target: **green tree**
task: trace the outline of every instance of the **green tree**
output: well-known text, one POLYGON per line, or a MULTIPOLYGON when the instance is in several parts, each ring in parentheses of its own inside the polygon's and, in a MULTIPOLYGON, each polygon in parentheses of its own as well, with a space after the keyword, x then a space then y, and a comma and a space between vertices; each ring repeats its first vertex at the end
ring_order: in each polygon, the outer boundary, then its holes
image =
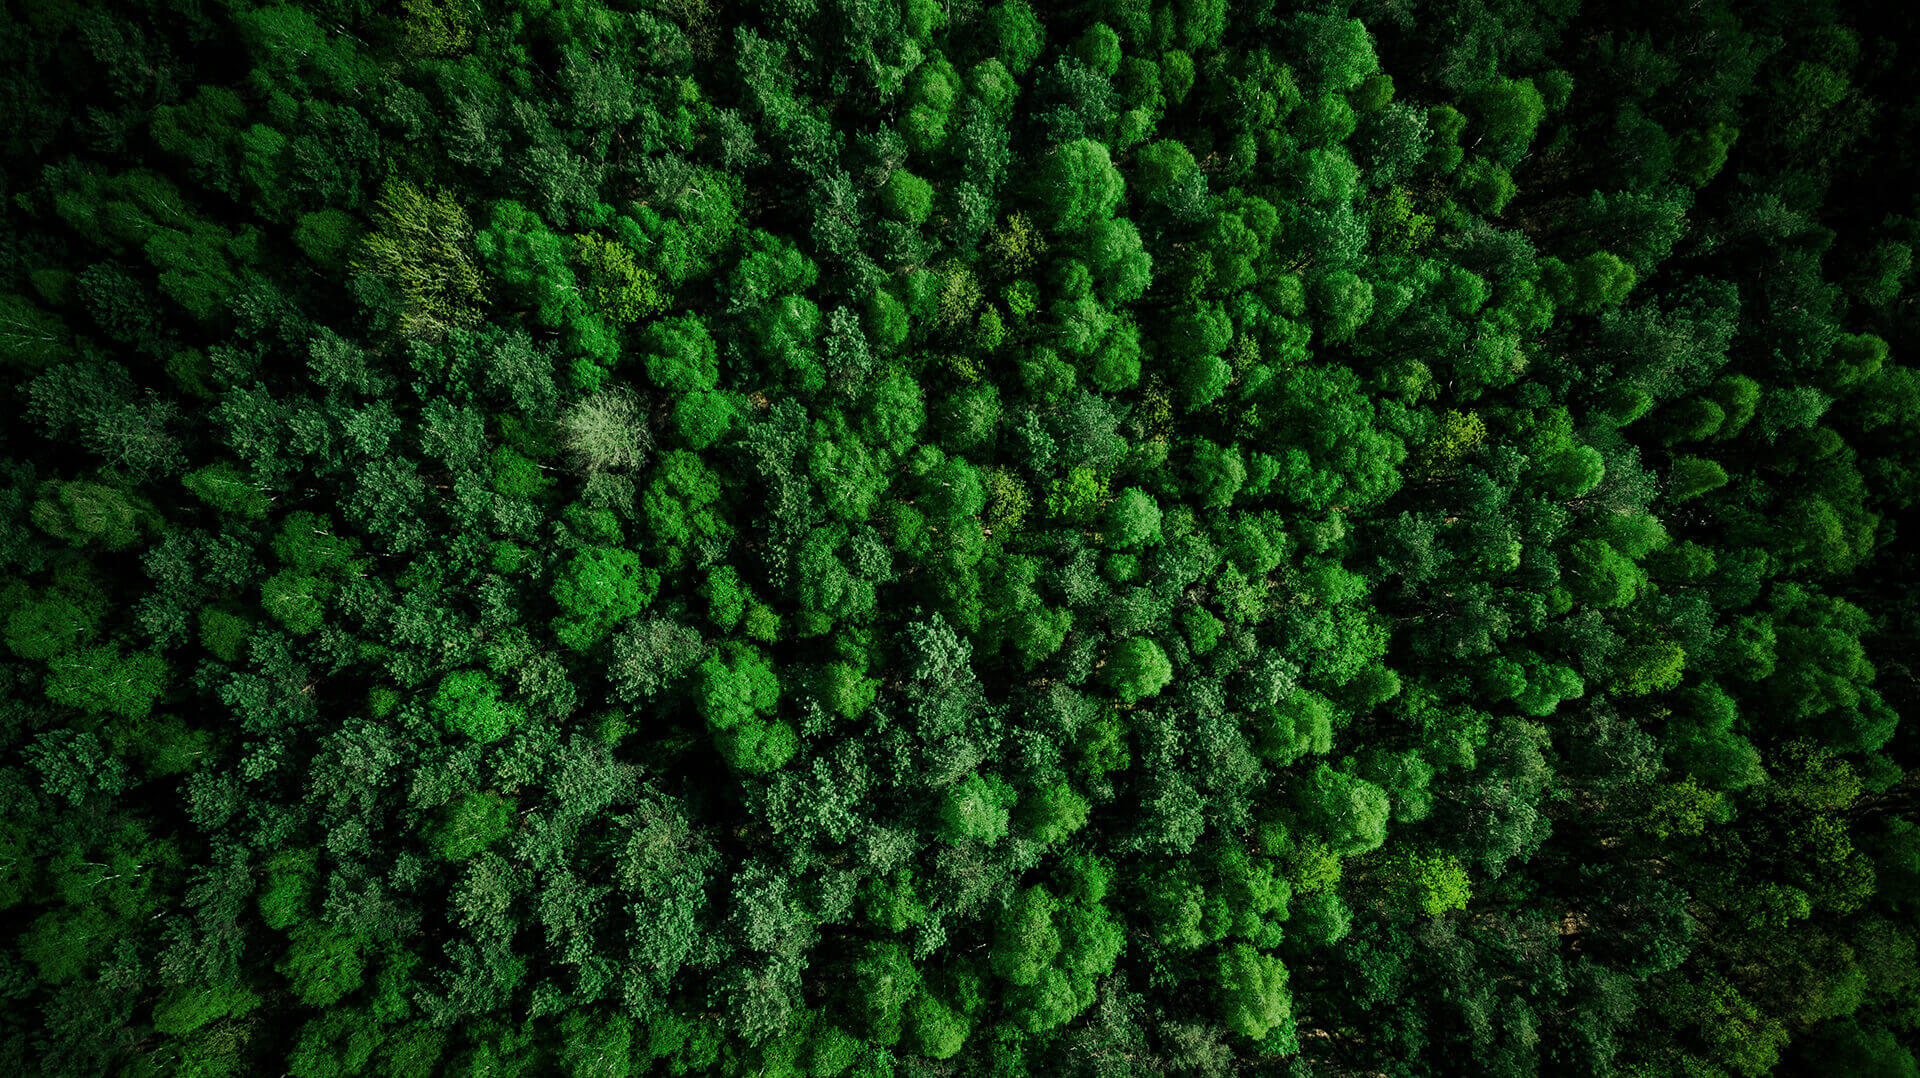
POLYGON ((659 312, 666 304, 656 277, 651 271, 639 265, 632 250, 621 243, 593 233, 575 235, 575 260, 584 269, 587 282, 586 299, 589 307, 603 318, 617 325, 633 323, 659 312))
POLYGON ((1107 509, 1104 530, 1106 541, 1116 548, 1131 548, 1150 544, 1158 540, 1161 530, 1162 515, 1159 506, 1152 496, 1137 488, 1129 488, 1114 499, 1107 509))
POLYGON ((1056 147, 1038 167, 1034 180, 1034 196, 1044 218, 1055 231, 1067 232, 1080 230, 1111 217, 1121 200, 1125 185, 1105 146, 1089 139, 1080 139, 1056 147))
POLYGON ((384 185, 375 204, 372 229, 363 239, 360 253, 353 259, 353 268, 373 273, 392 283, 406 303, 400 314, 402 331, 413 336, 436 337, 450 327, 471 324, 479 319, 483 285, 472 247, 474 234, 466 216, 449 191, 426 192, 403 180, 394 180, 384 185))
POLYGON ((996 776, 984 776, 975 772, 947 789, 942 796, 938 812, 941 836, 949 841, 996 842, 1007 835, 1009 828, 1009 811, 1015 799, 1015 790, 996 776))
POLYGON ((3 634, 8 649, 18 658, 47 662, 95 636, 110 607, 103 580, 84 562, 73 562, 56 571, 51 587, 38 591, 18 585, 0 592, 0 608, 5 610, 3 634))
POLYGON ((718 749, 731 765, 746 773, 760 773, 780 767, 799 747, 792 727, 770 717, 778 702, 782 686, 773 667, 760 652, 742 643, 707 656, 692 672, 692 692, 697 711, 714 735, 718 749))
POLYGON ((933 188, 927 181, 902 169, 895 169, 881 188, 879 199, 882 210, 894 219, 915 227, 923 225, 931 213, 933 201, 933 188))
POLYGON ((1260 953, 1246 943, 1235 942, 1215 958, 1214 975, 1224 1024, 1234 1032, 1255 1041, 1263 1041, 1278 1032, 1280 1051, 1291 1051, 1296 1044, 1288 970, 1280 958, 1260 953))
POLYGON ((1023 75, 1043 51, 1045 27, 1026 0, 1003 0, 990 7, 983 18, 992 44, 992 53, 1001 60, 1009 71, 1016 76, 1023 75))
POLYGON ((48 534, 76 546, 93 546, 110 551, 126 550, 159 530, 159 514, 150 501, 125 489, 103 483, 84 480, 50 481, 43 486, 31 509, 32 522, 48 534))
POLYGON ((720 539, 727 533, 728 523, 719 510, 722 492, 719 476, 694 452, 671 450, 661 453, 640 497, 640 516, 648 540, 669 560, 680 561, 697 541, 720 539))
POLYGON ((1201 440, 1194 446, 1187 469, 1192 490, 1201 506, 1210 509, 1222 509, 1229 505, 1245 483, 1247 475, 1244 459, 1236 446, 1222 446, 1201 440))
POLYGON ((591 547, 576 554, 555 578, 552 595, 562 617, 555 624, 555 636, 564 647, 583 652, 599 644, 619 623, 646 610, 659 586, 659 572, 642 564, 639 553, 627 548, 591 547))
POLYGON ((653 321, 642 330, 639 341, 644 357, 644 368, 648 379, 661 389, 677 393, 688 393, 716 388, 719 374, 717 346, 704 321, 691 315, 653 321))
POLYGON ((326 596, 331 589, 330 583, 315 575, 295 569, 285 569, 269 577, 261 585, 260 606, 290 632, 298 636, 309 635, 319 630, 324 621, 326 596))
POLYGON ((187 1034, 219 1019, 243 1016, 259 1006, 260 998, 245 986, 234 985, 225 987, 207 986, 182 987, 171 990, 153 1009, 153 1026, 160 1032, 175 1036, 187 1034))
POLYGON ((1673 461, 1670 477, 1670 496, 1676 501, 1683 501, 1717 489, 1727 484, 1729 478, 1723 466, 1717 462, 1698 457, 1682 456, 1673 461))
POLYGON ((449 861, 466 861, 506 835, 512 824, 512 811, 505 799, 490 791, 468 791, 457 796, 438 811, 426 829, 423 837, 436 858, 449 861))
POLYGON ((1517 155, 1532 139, 1546 112, 1544 99, 1532 79, 1496 77, 1486 82, 1468 98, 1468 108, 1483 136, 1501 146, 1506 153, 1517 155))
POLYGON ((1173 679, 1172 665, 1158 643, 1151 638, 1135 637, 1116 642, 1108 654, 1103 675, 1105 682, 1123 702, 1130 704, 1158 694, 1173 679))
POLYGON ((365 940, 353 933, 310 922, 292 928, 287 951, 275 967, 288 979, 295 995, 308 1006, 326 1008, 362 986, 365 976, 365 940))
POLYGON ((1377 848, 1384 842, 1390 806, 1386 793, 1373 783, 1322 764, 1317 765, 1297 788, 1296 799, 1307 820, 1317 825, 1333 851, 1343 856, 1354 856, 1377 848))
POLYGON ((231 461, 219 461, 187 474, 181 481, 189 491, 218 512, 255 520, 262 519, 268 514, 272 499, 269 494, 250 479, 239 465, 231 461))
POLYGON ((167 662, 160 655, 149 652, 124 653, 117 644, 105 644, 56 655, 49 660, 45 688, 46 696, 57 704, 133 720, 144 719, 167 690, 169 674, 167 662))
POLYGON ((1611 252, 1597 251, 1568 265, 1551 260, 1543 266, 1542 281, 1548 292, 1555 300, 1576 313, 1593 313, 1621 303, 1637 282, 1638 276, 1632 266, 1611 252))
POLYGON ((1452 855, 1435 851, 1403 850, 1384 868, 1390 879, 1394 881, 1403 903, 1425 916, 1434 917, 1452 910, 1465 909, 1471 894, 1470 884, 1465 867, 1452 855))
POLYGON ((483 671, 463 669, 444 676, 427 704, 442 726, 452 732, 462 734, 481 742, 497 741, 525 721, 521 705, 503 699, 499 685, 483 671))

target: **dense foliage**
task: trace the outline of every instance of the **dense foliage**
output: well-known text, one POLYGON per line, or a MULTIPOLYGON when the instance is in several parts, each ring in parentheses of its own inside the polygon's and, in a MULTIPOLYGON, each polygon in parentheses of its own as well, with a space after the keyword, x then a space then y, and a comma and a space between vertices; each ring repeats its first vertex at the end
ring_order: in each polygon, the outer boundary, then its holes
POLYGON ((1920 26, 1907 4, 1824 2, 1025 0, 20 0, 0 13, 0 371, 0 910, 0 1073, 18 1075, 891 1076, 1564 1075, 1747 1078, 1772 1071, 1912 1077, 1920 1018, 1920 807, 1918 551, 1896 543, 1920 494, 1920 376, 1913 367, 1920 26))

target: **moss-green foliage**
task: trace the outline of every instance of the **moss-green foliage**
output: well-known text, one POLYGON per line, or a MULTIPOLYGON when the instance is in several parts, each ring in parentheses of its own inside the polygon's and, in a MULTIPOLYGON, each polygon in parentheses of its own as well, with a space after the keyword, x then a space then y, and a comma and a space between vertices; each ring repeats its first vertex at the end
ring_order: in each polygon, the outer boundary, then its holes
POLYGON ((360 986, 365 976, 364 940, 352 933, 310 923, 297 926, 291 932, 287 951, 276 967, 295 996, 308 1006, 325 1007, 336 1002, 360 986))
POLYGON ((191 986, 172 990, 153 1009, 153 1024, 159 1032, 175 1036, 190 1033, 218 1019, 241 1016, 258 1007, 260 1000, 252 991, 242 986, 214 987, 191 986))
POLYGON ((267 860, 261 885, 256 895, 257 908, 262 919, 270 928, 285 929, 308 917, 315 890, 319 851, 310 849, 280 850, 267 860))
POLYGON ((950 841, 996 842, 1007 834, 1009 826, 1009 808, 1016 794, 1005 781, 993 776, 984 777, 975 773, 943 792, 939 809, 940 834, 950 841))
POLYGON ((584 650, 598 643, 621 621, 646 609, 658 586, 658 572, 643 565, 638 554, 628 549, 592 547, 574 556, 558 573, 552 597, 562 616, 554 630, 556 638, 569 649, 584 650))
POLYGON ((429 708, 446 730, 483 742, 496 741, 511 731, 523 719, 523 711, 517 703, 503 699, 500 686, 485 673, 477 670, 462 670, 448 674, 440 683, 429 700, 429 708))
POLYGON ((262 519, 268 514, 271 498, 249 479, 235 462, 219 461, 191 472, 182 480, 187 489, 216 511, 250 519, 262 519))
POLYGON ((1147 638, 1130 638, 1116 644, 1107 659, 1106 680, 1121 701, 1131 703, 1159 693, 1172 678, 1172 667, 1164 652, 1154 640, 1147 638))
POLYGON ((1034 179, 1036 201, 1051 226, 1060 231, 1075 230, 1103 221, 1118 207, 1126 183, 1112 163, 1108 149, 1100 143, 1085 138, 1061 145, 1047 155, 1034 179))
POLYGON ((33 588, 18 582, 0 594, 0 604, 4 604, 4 640, 9 651, 17 658, 41 661, 51 660, 95 636, 110 608, 105 583, 85 562, 74 561, 59 567, 46 588, 33 588))
POLYGON ((1401 889, 1403 901, 1426 916, 1438 916, 1451 910, 1465 909, 1471 896, 1470 881, 1464 868, 1455 857, 1445 854, 1427 854, 1409 850, 1402 853, 1386 870, 1394 884, 1401 889))
POLYGON ((374 201, 374 229, 365 236, 354 267, 379 275, 392 285, 406 301, 400 312, 402 330, 412 335, 431 335, 478 320, 483 281, 470 246, 473 234, 465 211, 449 190, 425 191, 404 179, 386 183, 374 201))
POLYGON ((692 685, 697 712, 713 733, 718 751, 731 766, 748 773, 762 773, 778 767, 790 758, 797 749, 797 737, 791 724, 768 717, 778 702, 782 688, 777 674, 762 654, 750 646, 738 645, 724 655, 715 652, 693 670, 692 685))
POLYGON ((469 791, 456 797, 438 811, 424 833, 424 839, 435 857, 450 861, 465 861, 487 848, 506 834, 512 823, 511 807, 497 794, 485 791, 469 791))
POLYGON ((47 482, 31 506, 30 515, 32 522, 51 536, 76 546, 90 546, 109 551, 126 550, 153 532, 158 522, 157 513, 149 500, 124 488, 107 483, 84 480, 47 482))
POLYGON ((45 684, 46 697, 61 705, 135 720, 147 715, 167 689, 168 667, 164 657, 150 652, 125 652, 118 645, 106 644, 63 653, 49 659, 45 684))
POLYGON ((1230 1030, 1258 1042, 1277 1035, 1285 1047, 1292 1047, 1295 1042, 1288 971, 1279 958, 1262 954, 1245 943, 1235 943, 1217 958, 1215 972, 1223 1021, 1230 1030))
POLYGON ((552 479, 545 474, 540 464, 509 446, 496 447, 490 456, 490 484, 494 491, 507 498, 529 500, 537 498, 552 486, 552 479))
POLYGON ((1226 0, 538 4, 108 1, 6 7, 0 365, 14 374, 0 437, 0 907, 10 914, 0 1072, 42 1075, 1148 1076, 1912 1073, 1920 835, 1911 798, 1916 500, 1915 91, 1900 4, 1232 3, 1226 0))
POLYGON ((881 190, 880 201, 883 210, 891 217, 908 225, 917 226, 925 222, 932 210, 933 190, 929 182, 902 169, 898 169, 890 175, 881 190))

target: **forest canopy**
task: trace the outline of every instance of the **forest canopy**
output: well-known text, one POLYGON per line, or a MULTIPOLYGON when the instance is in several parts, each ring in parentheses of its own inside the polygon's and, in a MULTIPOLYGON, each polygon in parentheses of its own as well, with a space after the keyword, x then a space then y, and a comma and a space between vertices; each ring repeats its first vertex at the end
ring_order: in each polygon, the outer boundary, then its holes
POLYGON ((0 11, 0 917, 0 1073, 58 1078, 735 1076, 739 1078, 1920 1075, 1920 625, 1920 385, 1914 249, 1920 242, 1920 19, 1909 5, 1848 0, 1325 0, 288 0, 23 0, 0 11))

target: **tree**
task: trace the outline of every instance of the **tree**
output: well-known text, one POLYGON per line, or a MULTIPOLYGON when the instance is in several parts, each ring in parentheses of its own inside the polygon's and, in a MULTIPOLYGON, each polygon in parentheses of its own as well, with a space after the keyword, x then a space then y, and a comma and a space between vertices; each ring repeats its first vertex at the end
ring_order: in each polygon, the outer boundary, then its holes
POLYGON ((505 836, 512 826, 512 809, 501 796, 489 791, 466 791, 441 808, 425 831, 424 840, 437 858, 449 861, 466 861, 505 836))
POLYGON ((975 772, 947 789, 942 796, 939 809, 940 833, 947 841, 968 841, 990 844, 1006 836, 1009 828, 1009 810, 1015 799, 1015 792, 1011 786, 996 776, 984 776, 975 772))
POLYGON ((50 587, 36 591, 17 586, 0 592, 0 608, 7 609, 1 633, 9 650, 18 658, 47 662, 95 636, 108 611, 108 597, 102 580, 82 561, 58 569, 50 587))
POLYGON ((902 98, 905 109, 900 128, 907 145, 916 152, 926 154, 938 151, 946 145, 949 133, 949 120, 960 91, 960 79, 952 64, 943 56, 937 53, 919 65, 909 77, 902 98))
POLYGON ((1314 823, 1325 836, 1331 849, 1340 856, 1353 856, 1378 848, 1384 841, 1390 803, 1385 792, 1373 783, 1322 764, 1317 764, 1297 790, 1296 799, 1306 819, 1314 823))
POLYGON ((871 442, 895 456, 901 455, 926 421, 925 399, 919 385, 901 372, 895 372, 875 381, 869 386, 862 418, 863 431, 871 442))
POLYGON ((1629 602, 1639 593, 1644 581, 1644 571, 1603 539, 1580 539, 1573 544, 1567 555, 1567 583, 1574 596, 1584 602, 1603 608, 1620 606, 1629 602))
POLYGON ((821 670, 818 686, 820 696, 827 707, 845 719, 857 719, 867 711, 877 699, 881 682, 867 675, 861 667, 849 662, 827 663, 821 670))
POLYGON ((921 978, 904 947, 892 941, 872 941, 859 948, 853 961, 846 999, 849 1011, 856 1017, 870 1041, 885 1046, 897 1043, 902 1034, 906 1008, 920 990, 921 978))
POLYGON ((719 476, 695 453, 683 450, 671 450, 661 453, 641 495, 639 513, 650 546, 672 562, 685 558, 692 546, 698 542, 716 540, 725 535, 728 526, 720 511, 721 488, 719 476))
POLYGON ((1158 694, 1172 679, 1172 666, 1159 644, 1150 638, 1134 637, 1115 643, 1108 656, 1103 677, 1107 684, 1124 703, 1131 704, 1158 694))
POLYGON ((947 1059, 957 1055, 964 1046, 972 1027, 964 1014, 960 1013, 932 994, 924 992, 909 1005, 908 1024, 911 1045, 917 1053, 935 1059, 947 1059))
POLYGON ((1023 75, 1040 55, 1044 45, 1044 26, 1026 0, 1003 0, 987 10, 984 20, 992 45, 991 51, 1014 76, 1023 75))
POLYGON ((596 1013, 585 1011, 575 1011, 562 1018, 559 1030, 563 1047, 560 1060, 563 1071, 571 1078, 617 1078, 628 1073, 632 1051, 633 1021, 630 1015, 620 1011, 596 1013))
POLYGON ((176 1036, 190 1033, 222 1018, 243 1016, 259 1006, 260 998, 245 986, 207 986, 201 985, 173 989, 153 1009, 154 1028, 163 1033, 176 1036))
POLYGON ((587 288, 585 294, 588 307, 603 318, 617 325, 630 324, 657 313, 666 303, 654 274, 637 263, 633 251, 621 243, 597 234, 575 234, 575 260, 586 272, 587 288))
POLYGON ((285 569, 268 578, 261 586, 260 606, 290 632, 298 636, 310 635, 321 627, 324 617, 326 596, 331 584, 318 576, 295 569, 285 569))
POLYGON ((659 585, 659 572, 643 565, 639 553, 630 549, 595 546, 577 553, 555 579, 552 595, 562 615, 555 625, 555 635, 563 645, 576 651, 588 650, 602 641, 617 624, 647 609, 659 585))
POLYGON ((1372 39, 1360 19, 1304 14, 1294 18, 1289 27, 1309 78, 1329 90, 1344 93, 1354 91, 1379 70, 1372 39))
POLYGON ((60 320, 24 296, 0 295, 0 356, 10 365, 33 369, 53 366, 71 357, 70 332, 60 320))
POLYGON ((1318 279, 1313 292, 1316 312, 1320 319, 1324 340, 1335 343, 1350 339, 1371 314, 1374 306, 1374 292, 1370 285, 1351 272, 1338 271, 1318 279))
POLYGON ((1295 936, 1322 947, 1340 942, 1351 930, 1351 912, 1342 900, 1332 891, 1326 890, 1307 896, 1292 921, 1295 936))
POLYGON ((1542 485, 1551 496, 1565 500, 1582 498, 1591 493, 1600 484, 1605 474, 1605 464, 1601 454, 1590 446, 1571 446, 1547 458, 1540 468, 1542 485))
POLYGON ((1486 82, 1469 97, 1468 106, 1482 134, 1501 147, 1506 154, 1516 156, 1530 143, 1546 112, 1544 100, 1532 79, 1496 77, 1486 82))
POLYGON ((1162 515, 1159 507, 1151 495, 1137 488, 1129 488, 1113 500, 1107 511, 1105 525, 1105 538, 1110 545, 1120 548, 1140 547, 1157 541, 1160 535, 1162 515))
POLYGON ((1034 181, 1034 197, 1045 220, 1058 232, 1079 231, 1111 217, 1120 202, 1125 185, 1105 146, 1089 139, 1082 138, 1056 147, 1038 167, 1034 181))
POLYGON ((117 644, 105 644, 56 655, 49 660, 45 689, 48 698, 61 705, 133 720, 145 718, 168 688, 168 665, 160 655, 148 652, 125 654, 117 644))
POLYGON ((482 670, 461 670, 445 675, 428 703, 429 709, 446 729, 484 743, 498 740, 523 722, 524 712, 520 705, 502 699, 500 686, 482 670))
POLYGON ((1684 456, 1675 458, 1672 465, 1669 494, 1676 502, 1693 498, 1723 486, 1729 481, 1725 469, 1717 462, 1698 457, 1684 456))
POLYGON ((1680 176, 1695 187, 1703 187, 1719 173, 1726 162, 1731 148, 1740 135, 1739 129, 1723 122, 1715 122, 1702 129, 1687 132, 1681 139, 1675 155, 1675 165, 1680 176))
POLYGON ((1435 851, 1402 850, 1384 869, 1398 889, 1402 904, 1428 917, 1435 917, 1452 910, 1465 909, 1471 894, 1470 884, 1465 867, 1452 855, 1435 851))
POLYGON ((1247 473, 1244 460, 1236 446, 1226 446, 1200 441, 1194 447, 1187 469, 1198 504, 1209 509, 1221 509, 1231 504, 1235 495, 1246 482, 1247 473))
POLYGON ((1244 942, 1235 942, 1216 956, 1214 973, 1224 1022, 1232 1031, 1255 1041, 1264 1041, 1278 1031, 1280 1051, 1294 1051, 1295 1040, 1289 977, 1286 966, 1276 957, 1260 953, 1244 942))
POLYGON ((717 346, 704 321, 690 315, 653 321, 640 334, 640 345, 645 354, 644 367, 648 379, 661 389, 676 393, 688 393, 715 388, 719 381, 717 346))
POLYGON ((996 923, 989 960, 995 974, 1015 985, 1035 985, 1053 964, 1061 949, 1061 937, 1054 924, 1054 916, 1059 904, 1053 895, 1040 885, 1033 885, 1017 893, 1004 917, 996 923))
POLYGON ((941 432, 943 444, 955 452, 976 453, 990 449, 997 433, 1003 411, 999 394, 991 382, 968 387, 936 406, 936 422, 941 432))
POLYGON ((272 498, 249 478, 239 465, 231 461, 218 461, 187 474, 181 481, 187 489, 216 511, 254 520, 267 516, 272 498))
POLYGON ((291 984, 294 994, 309 1006, 327 1007, 361 986, 365 976, 365 940, 352 933, 312 922, 294 926, 286 954, 276 966, 291 984))
POLYGON ((1470 204, 1479 212, 1489 217, 1498 217, 1519 191, 1507 170, 1496 162, 1476 157, 1464 170, 1461 177, 1462 190, 1470 204))
POLYGON ((68 909, 46 912, 36 918, 21 936, 20 950, 42 979, 51 984, 62 984, 77 979, 114 940, 111 918, 103 909, 68 909))
POLYGON ((616 389, 599 391, 576 402, 560 417, 560 434, 575 465, 582 472, 637 470, 644 462, 653 440, 638 397, 627 391, 616 389))
POLYGON ((1135 302, 1146 293, 1152 281, 1153 258, 1146 249, 1136 224, 1125 218, 1113 218, 1090 225, 1085 243, 1088 264, 1103 300, 1110 305, 1118 307, 1135 302))
POLYGON ((931 212, 933 199, 933 188, 927 181, 902 169, 895 169, 881 189, 879 200, 882 210, 894 219, 914 227, 924 224, 931 212))
POLYGON ((119 487, 86 480, 51 481, 42 486, 39 498, 32 504, 31 517, 34 524, 50 535, 76 546, 92 545, 111 552, 128 549, 158 530, 159 516, 152 503, 145 498, 119 487))
POLYGON ((1553 260, 1543 265, 1542 282, 1548 292, 1555 300, 1574 312, 1590 314, 1621 303, 1638 279, 1632 266, 1610 251, 1597 251, 1569 265, 1553 260))
POLYGON ((693 671, 693 696, 699 715, 715 735, 716 746, 731 765, 747 773, 762 773, 780 767, 799 747, 793 729, 785 723, 767 718, 778 702, 781 686, 773 667, 760 652, 742 643, 708 655, 693 671))
POLYGON ((1133 171, 1138 197, 1148 205, 1157 207, 1177 220, 1196 221, 1204 211, 1207 194, 1206 182, 1190 150, 1181 141, 1169 139, 1149 143, 1137 152, 1133 171))
POLYGON ((442 190, 430 195, 402 179, 385 184, 374 206, 373 229, 363 239, 361 252, 352 262, 355 269, 374 273, 391 282, 406 302, 400 318, 403 332, 413 336, 436 337, 450 327, 470 324, 478 320, 483 286, 471 247, 474 231, 450 192, 442 190))

